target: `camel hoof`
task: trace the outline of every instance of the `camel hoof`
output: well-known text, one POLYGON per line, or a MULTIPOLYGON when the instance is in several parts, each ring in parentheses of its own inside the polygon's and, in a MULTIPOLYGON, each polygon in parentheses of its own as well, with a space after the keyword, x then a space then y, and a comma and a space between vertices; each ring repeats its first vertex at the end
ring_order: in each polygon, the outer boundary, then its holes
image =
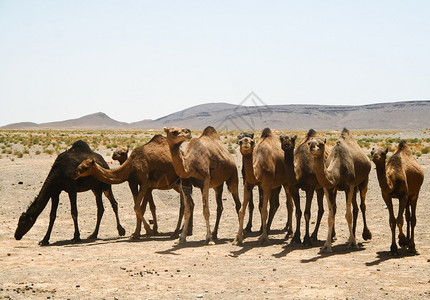
POLYGON ((243 238, 236 237, 232 244, 236 246, 241 246, 243 243, 243 238))
POLYGON ((303 241, 303 245, 306 246, 312 246, 313 242, 312 244, 312 240, 309 236, 305 236, 303 241))
POLYGON ((206 244, 209 245, 215 245, 215 242, 212 240, 208 240, 210 241, 206 240, 206 244))
POLYGON ((49 246, 50 244, 48 240, 41 240, 39 243, 40 246, 49 246))
POLYGON ((72 239, 73 244, 74 243, 79 243, 83 241, 79 238, 81 237, 76 237, 72 239))
POLYGON ((332 250, 331 245, 326 242, 324 246, 321 248, 319 253, 332 253, 332 250))
POLYGON ((176 245, 185 244, 186 242, 186 238, 184 237, 185 238, 180 237, 175 243, 176 245))
POLYGON ((270 242, 267 236, 260 235, 258 238, 258 242, 259 241, 261 245, 270 244, 270 242))
POLYGON ((370 231, 367 229, 365 229, 362 234, 363 239, 366 240, 370 240, 372 239, 372 235, 370 231))
POLYGON ((91 235, 87 237, 87 239, 92 240, 96 240, 97 238, 97 234, 93 234, 95 233, 91 234, 91 235))
POLYGON ((126 230, 122 227, 118 227, 117 230, 118 228, 118 232, 120 236, 124 236, 126 234, 126 230))
POLYGON ((130 240, 136 240, 134 241, 139 240, 140 240, 140 233, 136 234, 135 232, 134 234, 130 236, 130 240))

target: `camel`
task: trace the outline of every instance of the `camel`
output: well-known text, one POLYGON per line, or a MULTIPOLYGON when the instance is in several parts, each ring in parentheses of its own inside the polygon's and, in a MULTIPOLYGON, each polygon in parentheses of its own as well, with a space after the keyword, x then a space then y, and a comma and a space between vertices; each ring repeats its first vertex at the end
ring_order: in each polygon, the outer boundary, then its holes
POLYGON ((331 151, 326 160, 324 157, 326 140, 319 137, 313 137, 308 143, 311 153, 314 158, 314 169, 319 183, 324 189, 329 209, 328 224, 328 232, 327 239, 320 252, 332 252, 331 246, 332 240, 332 231, 335 220, 335 210, 336 194, 337 190, 345 191, 346 197, 346 218, 350 232, 350 236, 348 242, 348 247, 353 247, 358 248, 355 236, 356 216, 358 213, 358 207, 354 209, 354 219, 351 210, 351 205, 357 206, 355 197, 357 189, 360 191, 361 202, 360 206, 362 213, 364 226, 362 235, 364 240, 371 239, 371 234, 367 226, 365 213, 366 209, 365 202, 368 184, 368 178, 371 167, 370 159, 363 152, 351 133, 344 127, 340 137, 331 151))
POLYGON ((92 239, 96 239, 98 234, 100 224, 104 211, 102 200, 102 192, 108 198, 115 214, 118 232, 120 236, 125 235, 125 229, 121 226, 118 214, 118 205, 112 192, 111 186, 101 182, 92 177, 82 178, 75 181, 72 175, 73 172, 82 160, 89 158, 96 160, 103 168, 109 168, 102 156, 92 151, 85 141, 78 140, 73 144, 71 148, 58 155, 38 195, 25 212, 20 216, 17 228, 15 232, 15 238, 19 240, 31 229, 40 214, 44 209, 51 198, 52 204, 48 229, 44 237, 39 243, 41 245, 49 245, 49 241, 54 223, 59 202, 60 193, 63 191, 67 192, 71 203, 71 212, 74 223, 74 233, 73 242, 81 242, 78 224, 77 193, 92 190, 96 198, 97 210, 97 219, 96 226, 93 233, 87 238, 92 239))
POLYGON ((377 176, 383 199, 388 207, 389 213, 389 220, 392 236, 392 241, 390 251, 391 255, 398 255, 398 250, 395 237, 396 225, 399 227, 399 244, 403 247, 407 247, 410 252, 416 253, 414 238, 414 230, 416 223, 416 208, 419 192, 424 179, 424 174, 422 168, 417 162, 405 141, 401 141, 396 152, 389 159, 385 164, 388 149, 377 148, 373 148, 371 152, 372 158, 376 166, 377 176), (399 198, 399 204, 397 219, 394 214, 392 198, 399 198), (407 234, 406 238, 402 230, 403 224, 403 214, 406 208, 407 234))
MULTIPOLYGON (((167 139, 174 167, 176 172, 184 182, 191 181, 192 185, 200 188, 202 195, 203 209, 203 213, 206 223, 206 244, 214 244, 214 239, 217 239, 218 229, 223 208, 222 199, 223 184, 225 182, 234 199, 237 213, 241 205, 238 193, 238 174, 236 165, 232 156, 224 146, 217 131, 212 127, 208 125, 204 130, 199 138, 191 140, 186 149, 183 155, 180 149, 182 143, 191 139, 191 130, 184 128, 171 127, 169 128, 165 127, 164 130, 167 135, 167 139), (217 206, 217 217, 213 233, 210 229, 209 216, 209 190, 211 187, 215 190, 217 206)), ((187 196, 185 198, 184 226, 179 239, 178 243, 182 243, 186 242, 188 222, 192 213, 192 206, 187 196)))
MULTIPOLYGON (((156 207, 152 195, 152 189, 148 189, 148 190, 142 202, 142 206, 141 208, 144 215, 146 208, 146 206, 149 202, 151 212, 153 219, 153 227, 152 229, 155 235, 158 233, 158 224, 156 214, 156 207)), ((112 159, 117 160, 121 165, 127 160, 128 156, 128 148, 123 147, 114 151, 112 155, 112 159)), ((133 195, 137 196, 139 189, 139 185, 138 180, 135 180, 135 178, 130 177, 128 181, 130 189, 133 195)), ((140 219, 136 216, 137 220, 136 221, 137 231, 141 231, 141 223, 140 219)), ((180 233, 175 231, 174 234, 175 235, 180 233)), ((181 205, 183 205, 182 202, 181 200, 181 205)))
MULTIPOLYGON (((152 198, 151 191, 154 189, 163 189, 161 190, 174 189, 180 194, 180 180, 173 167, 166 138, 160 135, 155 135, 148 143, 142 146, 135 148, 125 162, 115 169, 109 170, 102 168, 92 159, 85 160, 75 169, 74 178, 89 176, 93 176, 103 182, 111 184, 119 184, 128 181, 134 198, 134 209, 138 219, 135 231, 130 238, 134 239, 140 239, 140 224, 143 223, 147 235, 155 234, 144 218, 142 209, 146 206, 145 199, 152 198)), ((180 210, 180 215, 175 233, 179 231, 182 216, 180 210)))
MULTIPOLYGON (((288 230, 291 230, 292 218, 292 200, 288 190, 288 180, 290 180, 287 174, 283 153, 279 142, 275 137, 269 128, 265 128, 262 133, 260 141, 255 147, 253 151, 253 172, 256 180, 262 188, 263 194, 263 202, 261 208, 261 214, 262 232, 258 239, 261 243, 269 243, 267 227, 267 206, 272 193, 272 190, 276 188, 284 187, 287 198, 288 222, 288 230)), ((233 244, 238 245, 243 244, 243 225, 245 212, 250 196, 244 197, 242 206, 239 212, 239 227, 238 232, 233 244)), ((277 207, 272 212, 276 211, 277 207)))
MULTIPOLYGON (((258 181, 255 177, 253 167, 253 151, 255 147, 254 133, 247 133, 243 132, 237 137, 238 141, 237 142, 240 148, 240 151, 242 155, 242 172, 244 191, 244 198, 248 198, 249 208, 249 215, 248 222, 245 228, 245 232, 252 232, 252 223, 254 207, 253 198, 253 188, 258 185, 259 197, 259 208, 261 209, 263 193, 262 189, 259 185, 258 181)), ((268 232, 270 232, 270 227, 273 220, 274 214, 279 206, 279 197, 280 187, 273 189, 270 200, 270 205, 271 213, 270 211, 267 224, 268 232)), ((260 231, 263 230, 261 226, 260 231)))
MULTIPOLYGON (((312 245, 312 241, 317 241, 317 236, 322 216, 323 216, 324 212, 323 202, 324 192, 316 177, 314 166, 313 158, 310 152, 309 147, 307 142, 313 137, 317 136, 316 130, 310 129, 305 138, 301 141, 295 150, 295 146, 297 135, 291 135, 280 136, 281 146, 284 152, 284 158, 288 173, 292 174, 292 184, 288 188, 293 199, 296 210, 296 230, 292 239, 292 242, 301 243, 300 236, 300 222, 302 214, 300 207, 300 203, 299 188, 306 192, 306 201, 304 215, 306 225, 306 229, 303 243, 306 245, 312 245), (309 225, 311 214, 311 206, 314 192, 315 190, 317 194, 318 212, 317 221, 313 232, 311 236, 309 234, 309 225)), ((327 157, 328 153, 325 154, 327 157)))

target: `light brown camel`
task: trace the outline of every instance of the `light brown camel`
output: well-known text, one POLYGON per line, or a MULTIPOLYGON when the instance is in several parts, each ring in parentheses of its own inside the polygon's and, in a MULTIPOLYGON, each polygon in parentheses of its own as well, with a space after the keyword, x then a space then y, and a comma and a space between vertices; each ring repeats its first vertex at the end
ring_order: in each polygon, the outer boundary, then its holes
MULTIPOLYGON (((288 190, 288 178, 282 149, 278 140, 269 128, 265 128, 262 133, 260 141, 255 147, 253 153, 253 168, 255 177, 263 191, 263 202, 261 208, 261 213, 262 233, 258 239, 261 243, 269 242, 267 228, 267 206, 273 189, 283 186, 287 197, 287 205, 289 229, 291 229, 292 219, 292 200, 288 190)), ((239 212, 239 227, 237 235, 233 243, 239 246, 243 241, 243 226, 245 211, 248 204, 249 197, 244 197, 243 204, 241 209, 239 212)))
MULTIPOLYGON (((166 133, 174 168, 183 181, 191 180, 193 185, 200 188, 202 194, 203 210, 203 214, 205 218, 207 231, 206 236, 206 243, 210 244, 214 244, 214 238, 216 239, 220 219, 223 208, 222 201, 222 193, 224 181, 227 185, 233 197, 236 207, 236 211, 239 211, 241 205, 238 193, 238 174, 236 165, 232 156, 224 146, 217 132, 214 128, 209 126, 204 130, 199 138, 191 140, 186 149, 185 154, 182 154, 180 147, 183 142, 191 139, 191 132, 189 129, 173 127, 163 129, 166 133), (217 220, 213 233, 210 229, 209 216, 209 204, 208 200, 210 187, 215 190, 217 205, 217 220)), ((179 241, 181 243, 186 241, 188 221, 192 213, 190 204, 186 196, 184 219, 184 226, 179 241)))
MULTIPOLYGON (((299 188, 306 192, 306 201, 304 215, 306 225, 306 229, 303 243, 306 245, 312 245, 312 241, 317 241, 317 236, 321 220, 324 213, 324 209, 323 202, 324 192, 316 177, 314 169, 314 162, 307 142, 313 137, 317 136, 316 130, 310 129, 304 139, 299 144, 295 150, 295 146, 297 135, 290 135, 280 136, 281 146, 284 151, 284 156, 285 162, 288 172, 294 174, 290 177, 294 178, 293 184, 288 188, 293 199, 296 210, 296 230, 291 242, 301 243, 300 236, 300 222, 302 214, 300 207, 300 203, 299 188), (311 236, 309 234, 309 226, 311 215, 311 205, 315 189, 317 194, 318 212, 317 221, 313 232, 311 236)), ((328 157, 328 150, 327 149, 325 156, 328 157)))
MULTIPOLYGON (((152 195, 152 189, 148 189, 148 190, 142 202, 142 207, 141 207, 143 214, 145 213, 147 204, 149 204, 151 212, 153 219, 153 227, 152 229, 155 234, 158 233, 158 223, 156 215, 156 207, 152 195)), ((121 147, 114 151, 112 155, 112 159, 116 160, 122 165, 126 161, 128 157, 128 153, 129 149, 126 147, 121 147)), ((129 186, 132 193, 134 197, 138 195, 139 190, 139 186, 138 179, 134 178, 131 176, 128 180, 129 186)), ((136 216, 136 229, 140 234, 141 228, 141 222, 138 216, 136 216)), ((178 228, 174 231, 174 236, 179 234, 178 228)), ((181 206, 183 206, 183 201, 181 201, 181 206)), ((183 207, 181 207, 181 211, 183 212, 183 207)), ((181 220, 177 221, 181 223, 181 220)))
MULTIPOLYGON (((350 132, 344 128, 339 139, 331 150, 327 159, 324 159, 326 140, 318 137, 314 137, 308 142, 311 153, 314 158, 314 168, 319 184, 323 186, 329 208, 328 225, 328 238, 320 252, 331 252, 332 232, 335 220, 335 208, 336 194, 337 190, 345 191, 346 197, 346 218, 350 232, 350 236, 348 242, 348 247, 353 247, 358 248, 355 236, 356 217, 354 217, 354 226, 353 223, 353 215, 351 211, 351 206, 356 204, 356 189, 360 190, 361 203, 360 207, 362 212, 364 226, 363 233, 363 240, 371 239, 371 234, 367 226, 365 211, 366 210, 365 201, 367 190, 369 173, 371 168, 371 164, 369 159, 362 150, 350 132)), ((358 208, 356 210, 358 214, 358 208)))
MULTIPOLYGON (((261 210, 262 201, 263 197, 263 192, 259 183, 254 174, 253 163, 253 151, 255 147, 254 133, 248 133, 242 132, 237 138, 237 142, 240 148, 240 151, 242 155, 242 172, 244 191, 244 198, 248 198, 249 208, 249 213, 248 222, 245 228, 245 232, 252 232, 252 223, 254 207, 253 196, 253 188, 258 185, 259 199, 259 209, 261 210)), ((270 232, 270 227, 273 220, 274 214, 279 206, 279 195, 281 187, 273 189, 270 199, 270 209, 269 216, 267 224, 268 232, 270 232)), ((262 226, 259 230, 262 231, 262 226)))
POLYGON ((396 152, 391 156, 385 165, 388 149, 376 148, 372 149, 371 154, 376 167, 377 175, 383 198, 389 210, 389 220, 392 236, 392 240, 390 254, 398 254, 398 250, 395 237, 396 225, 399 227, 399 244, 403 247, 407 247, 410 252, 416 253, 414 238, 414 230, 416 223, 416 208, 419 192, 424 179, 424 174, 422 169, 414 157, 409 147, 405 141, 401 141, 396 152), (399 198, 399 204, 397 219, 394 214, 392 198, 399 198), (403 224, 403 213, 406 208, 407 234, 406 238, 402 230, 403 224))
MULTIPOLYGON (((161 190, 174 189, 180 194, 180 180, 173 167, 168 145, 165 137, 156 134, 148 143, 133 150, 129 158, 119 167, 107 172, 91 159, 84 160, 75 171, 75 178, 93 175, 92 176, 103 182, 111 184, 119 184, 129 180, 132 191, 134 200, 134 209, 138 218, 144 225, 147 234, 150 235, 154 233, 144 218, 142 207, 144 196, 153 189, 163 189, 161 190), (140 184, 140 189, 137 188, 140 184)), ((135 232, 133 233, 132 238, 138 239, 140 236, 140 223, 138 220, 135 232)), ((178 223, 175 232, 179 231, 182 216, 180 214, 178 223)))

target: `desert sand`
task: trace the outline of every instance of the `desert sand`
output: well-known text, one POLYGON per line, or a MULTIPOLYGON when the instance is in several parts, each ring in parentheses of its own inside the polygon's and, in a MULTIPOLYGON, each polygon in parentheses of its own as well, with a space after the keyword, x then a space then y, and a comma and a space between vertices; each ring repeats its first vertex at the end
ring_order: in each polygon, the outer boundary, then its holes
MULTIPOLYGON (((67 194, 62 193, 56 221, 49 246, 44 247, 37 245, 45 234, 49 220, 50 204, 46 207, 31 230, 18 242, 13 237, 19 217, 38 193, 57 155, 25 155, 12 161, 6 157, 0 160, 0 297, 15 299, 35 298, 48 299, 297 299, 430 299, 430 156, 424 155, 418 159, 425 172, 425 179, 418 201, 416 235, 415 241, 418 254, 411 254, 401 248, 399 257, 389 255, 391 237, 388 221, 388 213, 381 196, 374 165, 371 170, 367 204, 368 225, 374 238, 365 242, 361 237, 362 224, 361 213, 358 218, 357 233, 358 249, 347 248, 348 229, 345 219, 345 199, 343 193, 339 194, 337 202, 336 228, 337 236, 332 253, 318 253, 327 235, 327 210, 318 235, 320 241, 311 247, 290 244, 282 230, 286 221, 285 194, 281 193, 281 205, 274 219, 269 245, 259 245, 256 232, 245 238, 243 246, 231 245, 239 226, 233 200, 226 188, 224 192, 224 210, 216 246, 205 245, 205 226, 202 210, 200 191, 194 190, 193 196, 195 203, 193 235, 188 237, 186 244, 176 245, 176 240, 170 237, 177 221, 179 202, 178 194, 173 191, 154 191, 160 234, 135 241, 129 239, 135 228, 135 218, 132 197, 127 183, 112 186, 119 205, 119 212, 122 225, 127 231, 126 236, 118 237, 114 215, 108 200, 104 197, 105 212, 97 241, 84 239, 95 229, 96 207, 93 193, 87 192, 78 194, 79 221, 82 243, 72 244, 73 226, 67 194)), ((211 225, 214 226, 216 205, 212 191, 210 195, 211 225)), ((259 212, 255 209, 253 231, 258 231, 260 225, 259 212)), ((316 201, 312 207, 312 231, 316 216, 316 201)), ((109 157, 104 157, 114 168, 119 165, 109 157)), ((239 169, 241 162, 240 154, 235 154, 239 169)), ((302 218, 302 238, 304 233, 304 222, 302 218)), ((148 210, 145 218, 152 219, 148 210)), ((304 210, 304 196, 301 205, 304 210)), ((241 197, 243 188, 240 183, 241 197)))

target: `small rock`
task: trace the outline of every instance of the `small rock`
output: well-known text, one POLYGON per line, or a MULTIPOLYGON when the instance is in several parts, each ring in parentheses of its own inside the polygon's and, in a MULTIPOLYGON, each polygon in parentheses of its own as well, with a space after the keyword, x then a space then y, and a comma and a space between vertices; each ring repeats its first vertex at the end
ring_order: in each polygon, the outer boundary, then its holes
POLYGON ((203 298, 203 296, 204 295, 200 294, 195 297, 197 298, 203 298))
POLYGON ((78 284, 77 283, 76 288, 79 288, 81 286, 78 284))

